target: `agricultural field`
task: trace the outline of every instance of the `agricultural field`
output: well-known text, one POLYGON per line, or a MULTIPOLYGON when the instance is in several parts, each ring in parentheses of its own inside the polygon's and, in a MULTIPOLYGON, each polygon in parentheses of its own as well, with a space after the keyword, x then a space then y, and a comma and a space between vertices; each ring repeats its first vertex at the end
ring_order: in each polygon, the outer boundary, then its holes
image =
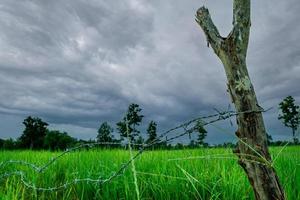
MULTIPOLYGON (((245 175, 237 163, 237 159, 233 154, 231 149, 217 148, 210 149, 161 150, 147 151, 135 160, 135 171, 137 179, 137 188, 135 182, 131 165, 120 175, 103 184, 80 181, 59 190, 47 191, 39 191, 26 187, 25 184, 46 188, 63 185, 68 182, 85 178, 98 179, 108 178, 130 159, 129 150, 102 150, 98 149, 73 152, 62 156, 52 164, 42 173, 37 173, 32 167, 18 163, 0 164, 0 178, 0 200, 62 199, 137 199, 137 190, 141 199, 162 199, 166 200, 205 199, 254 199, 253 192, 245 175), (21 178, 19 174, 7 177, 2 175, 16 171, 25 173, 21 178)), ((284 187, 288 199, 293 200, 300 199, 300 146, 271 148, 275 168, 284 187)), ((28 162, 41 167, 52 158, 60 154, 62 152, 35 151, 1 151, 0 156, 0 163, 9 160, 19 160, 28 162)))

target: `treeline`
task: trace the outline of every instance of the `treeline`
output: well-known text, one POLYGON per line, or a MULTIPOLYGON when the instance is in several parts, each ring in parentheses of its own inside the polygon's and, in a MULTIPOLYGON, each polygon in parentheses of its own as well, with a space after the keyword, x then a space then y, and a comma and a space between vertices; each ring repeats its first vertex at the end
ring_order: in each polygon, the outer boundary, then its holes
POLYGON ((97 137, 93 140, 79 140, 68 135, 68 133, 57 130, 48 130, 48 123, 37 117, 30 116, 23 120, 23 124, 25 127, 21 136, 15 140, 10 138, 6 140, 0 139, 0 149, 12 150, 15 149, 24 149, 39 150, 43 149, 48 150, 64 150, 68 148, 83 144, 94 143, 96 142, 98 147, 107 148, 117 148, 124 147, 124 145, 130 143, 134 148, 138 148, 143 145, 147 144, 151 144, 150 149, 167 149, 176 148, 180 149, 184 147, 191 147, 208 146, 208 144, 204 142, 207 132, 201 124, 197 125, 198 138, 196 140, 192 140, 190 145, 176 144, 178 145, 171 145, 164 141, 167 138, 159 138, 157 134, 157 123, 152 120, 148 125, 146 130, 147 138, 142 135, 140 130, 140 126, 144 117, 141 113, 142 110, 138 104, 130 104, 127 111, 121 120, 116 123, 116 133, 112 127, 108 122, 104 122, 99 126, 97 137))
MULTIPOLYGON (((57 130, 48 130, 48 124, 37 117, 28 117, 22 122, 25 127, 22 135, 14 141, 12 138, 6 140, 0 139, 0 149, 5 149, 9 150, 16 149, 27 149, 38 150, 42 149, 51 150, 62 150, 82 144, 89 143, 100 143, 96 146, 104 148, 117 148, 122 147, 126 144, 130 143, 132 146, 137 148, 141 145, 145 144, 151 146, 150 150, 158 148, 163 149, 178 149, 204 147, 209 147, 208 143, 204 141, 208 133, 199 121, 194 128, 197 135, 196 139, 191 140, 189 144, 185 144, 179 143, 175 145, 167 144, 167 138, 160 138, 157 134, 157 123, 152 120, 148 125, 146 130, 147 138, 144 138, 139 128, 142 122, 144 117, 141 113, 142 110, 139 105, 134 103, 129 105, 128 109, 121 120, 115 124, 116 132, 108 122, 104 122, 99 126, 97 137, 93 140, 86 141, 84 140, 79 140, 68 135, 68 133, 57 130)), ((279 105, 280 112, 278 119, 282 121, 284 125, 292 129, 293 142, 277 141, 273 141, 271 135, 267 135, 267 140, 270 146, 280 146, 288 144, 292 145, 299 144, 299 141, 296 135, 296 132, 300 123, 300 115, 299 106, 295 104, 294 98, 288 95, 279 105)), ((236 145, 232 143, 223 143, 225 144, 211 145, 211 147, 233 147, 236 145)))
POLYGON ((23 133, 20 137, 15 140, 11 138, 6 140, 0 139, 0 149, 12 150, 15 149, 36 149, 59 150, 63 150, 73 146, 79 143, 77 139, 70 136, 65 132, 61 132, 57 130, 48 130, 48 124, 41 119, 37 117, 33 117, 29 116, 22 122, 25 126, 23 133))

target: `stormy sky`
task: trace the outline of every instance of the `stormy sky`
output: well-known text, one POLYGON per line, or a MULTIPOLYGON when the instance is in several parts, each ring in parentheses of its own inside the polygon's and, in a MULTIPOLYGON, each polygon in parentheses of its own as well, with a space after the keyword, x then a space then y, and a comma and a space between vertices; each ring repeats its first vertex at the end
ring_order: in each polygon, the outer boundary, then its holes
MULTIPOLYGON (((211 48, 207 47, 204 34, 194 20, 195 11, 204 4, 207 6, 221 34, 226 37, 232 27, 232 0, 198 0, 115 0, 111 1, 97 0, 59 0, 55 1, 43 0, 0 0, 0 138, 19 137, 23 129, 22 121, 29 115, 40 117, 50 124, 50 128, 67 131, 70 135, 84 139, 95 138, 100 122, 107 121, 113 125, 121 119, 129 104, 133 102, 140 105, 145 116, 142 131, 150 120, 157 120, 159 133, 197 116, 215 113, 214 108, 226 110, 230 101, 226 91, 226 79, 223 67, 211 48)), ((274 107, 270 111, 264 114, 267 131, 276 139, 291 139, 291 131, 287 129, 277 120, 278 112, 278 104, 285 96, 292 95, 300 104, 300 0, 252 0, 252 20, 251 35, 247 60, 249 72, 261 106, 265 108, 274 107)), ((215 143, 234 140, 234 128, 227 122, 208 127, 208 142, 215 143)))

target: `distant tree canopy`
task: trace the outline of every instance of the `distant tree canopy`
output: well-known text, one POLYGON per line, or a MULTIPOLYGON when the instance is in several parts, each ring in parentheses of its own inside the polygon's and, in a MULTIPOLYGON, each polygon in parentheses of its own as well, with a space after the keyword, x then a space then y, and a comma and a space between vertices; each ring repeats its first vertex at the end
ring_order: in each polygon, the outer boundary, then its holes
POLYGON ((107 122, 103 122, 100 126, 99 130, 98 128, 97 142, 101 143, 101 142, 105 143, 106 142, 113 142, 114 138, 112 134, 113 133, 113 129, 107 122))
POLYGON ((44 148, 50 150, 66 150, 66 149, 75 145, 77 141, 78 140, 70 136, 65 132, 61 132, 57 130, 47 130, 46 135, 44 139, 44 148))
POLYGON ((0 149, 2 149, 4 144, 5 140, 4 140, 0 138, 0 149))
POLYGON ((21 147, 25 148, 36 149, 41 149, 43 146, 44 137, 45 139, 48 124, 41 119, 37 117, 33 118, 35 117, 28 116, 23 122, 23 123, 25 126, 23 133, 19 139, 21 147))
POLYGON ((197 143, 198 145, 207 146, 208 144, 204 142, 204 138, 205 139, 207 135, 207 131, 206 130, 201 122, 197 122, 196 127, 198 134, 197 143))
POLYGON ((148 138, 146 142, 148 144, 152 143, 153 141, 158 140, 157 135, 157 124, 153 121, 151 121, 148 126, 147 131, 148 138))
POLYGON ((268 145, 272 144, 273 139, 271 135, 267 134, 267 139, 268 145))
POLYGON ((136 104, 132 103, 133 104, 130 104, 126 113, 124 117, 123 116, 123 120, 117 123, 117 128, 120 133, 120 136, 123 138, 128 138, 131 142, 135 142, 136 137, 139 136, 140 131, 138 129, 137 131, 137 126, 139 126, 142 121, 142 119, 144 116, 140 114, 140 113, 142 109, 138 106, 140 105, 136 104))
POLYGON ((295 104, 295 101, 293 97, 291 96, 287 96, 279 105, 279 106, 281 113, 278 118, 278 119, 282 121, 285 126, 291 128, 292 130, 292 134, 294 142, 297 143, 298 141, 295 134, 300 124, 300 113, 299 106, 295 104))
POLYGON ((17 142, 15 142, 12 138, 8 138, 10 139, 4 140, 3 147, 1 148, 8 150, 12 150, 17 148, 17 142))
MULTIPOLYGON (((153 142, 159 142, 159 144, 152 145, 152 149, 159 148, 163 148, 167 149, 188 147, 191 148, 197 148, 200 146, 208 147, 208 143, 203 142, 208 134, 201 121, 197 122, 195 126, 195 130, 199 135, 187 145, 179 143, 175 146, 171 144, 168 145, 166 141, 160 141, 157 134, 157 124, 154 120, 150 121, 146 130, 148 136, 146 140, 144 139, 137 128, 141 123, 144 116, 140 114, 142 110, 138 104, 130 104, 126 113, 122 120, 116 124, 118 130, 120 134, 121 139, 115 139, 113 135, 113 129, 108 122, 104 122, 100 125, 96 139, 97 142, 102 143, 115 143, 113 144, 108 144, 98 145, 101 147, 110 147, 118 148, 122 147, 121 142, 122 138, 129 138, 130 141, 139 144, 150 144, 153 142), (128 136, 127 133, 127 127, 128 129, 128 136)), ((23 122, 25 128, 22 135, 17 140, 11 139, 0 139, 0 149, 6 149, 8 150, 24 148, 29 149, 65 150, 78 144, 86 144, 96 142, 93 140, 78 140, 70 136, 65 132, 61 132, 58 130, 47 130, 48 124, 37 117, 28 116, 23 122)), ((299 108, 300 107, 294 104, 294 99, 290 96, 283 100, 279 105, 282 113, 278 118, 282 120, 285 125, 293 129, 293 137, 295 137, 295 133, 300 123, 299 108)), ((269 144, 275 146, 286 145, 285 141, 277 141, 273 142, 271 135, 267 135, 267 140, 269 144)), ((228 142, 223 144, 217 145, 219 147, 232 147, 236 145, 228 142)), ((296 144, 297 139, 294 140, 296 144)))
POLYGON ((142 145, 146 142, 145 141, 143 137, 142 136, 138 136, 138 137, 135 142, 136 144, 141 146, 142 145))

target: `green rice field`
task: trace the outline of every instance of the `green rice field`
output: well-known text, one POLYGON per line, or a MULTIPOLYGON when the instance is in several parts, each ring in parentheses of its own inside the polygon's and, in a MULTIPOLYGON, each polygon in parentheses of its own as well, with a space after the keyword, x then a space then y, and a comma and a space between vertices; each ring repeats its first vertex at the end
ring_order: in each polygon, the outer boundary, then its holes
MULTIPOLYGON (((24 176, 17 175, 6 177, 2 177, 0 181, 0 200, 30 200, 59 199, 78 200, 85 199, 89 200, 98 199, 149 199, 175 200, 198 199, 223 199, 230 200, 255 199, 252 190, 244 173, 237 163, 231 149, 218 148, 204 149, 171 150, 162 150, 146 151, 134 161, 137 180, 137 188, 134 181, 133 171, 131 164, 122 174, 103 184, 95 184, 85 181, 70 185, 57 191, 37 191, 24 185, 24 183, 39 187, 48 188, 62 185, 68 182, 84 178, 96 179, 101 178, 108 178, 130 159, 129 150, 104 150, 98 149, 73 152, 65 155, 52 164, 42 173, 37 173, 29 166, 18 163, 0 164, 0 176, 8 173, 22 171, 24 176)), ((277 147, 271 149, 275 167, 289 200, 300 200, 300 146, 291 146, 289 147, 277 147)), ((20 160, 32 163, 39 166, 43 165, 62 152, 32 151, 0 151, 0 163, 9 160, 20 160)))

